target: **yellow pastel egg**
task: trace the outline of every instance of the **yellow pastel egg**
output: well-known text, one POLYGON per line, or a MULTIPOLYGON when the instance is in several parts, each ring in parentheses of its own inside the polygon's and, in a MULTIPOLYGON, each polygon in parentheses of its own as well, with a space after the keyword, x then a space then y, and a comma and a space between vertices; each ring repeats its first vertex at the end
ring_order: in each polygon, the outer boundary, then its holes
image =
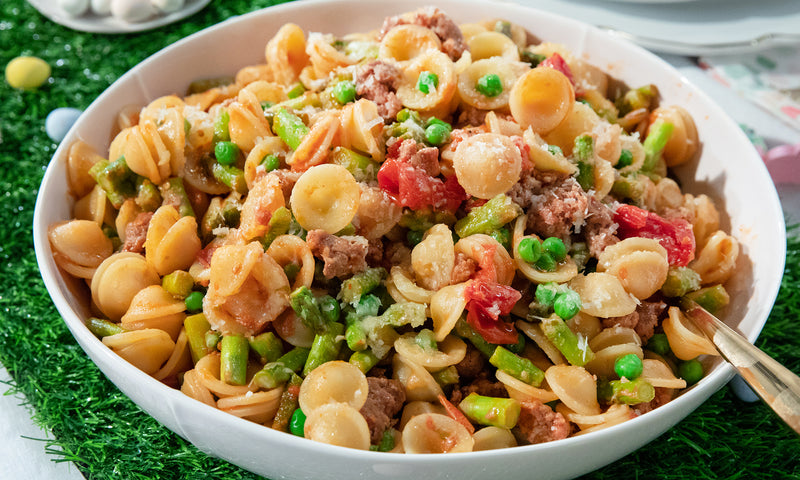
POLYGON ((33 89, 37 88, 47 81, 51 73, 51 68, 49 64, 38 57, 26 56, 15 58, 7 64, 5 71, 5 75, 7 83, 15 88, 26 89, 33 89))

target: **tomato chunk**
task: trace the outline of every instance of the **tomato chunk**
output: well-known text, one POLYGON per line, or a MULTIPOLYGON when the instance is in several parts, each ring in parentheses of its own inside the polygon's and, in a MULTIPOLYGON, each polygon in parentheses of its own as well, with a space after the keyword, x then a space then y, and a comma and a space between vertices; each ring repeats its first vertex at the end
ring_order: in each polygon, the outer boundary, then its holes
POLYGON ((554 53, 538 64, 541 66, 552 68, 562 73, 569 79, 571 83, 575 86, 574 78, 570 68, 562 56, 558 53, 554 53))
POLYGON ((515 344, 518 340, 518 335, 514 325, 501 320, 500 316, 508 314, 516 302, 521 298, 521 294, 514 288, 496 283, 479 280, 474 280, 466 287, 465 296, 467 300, 467 323, 481 335, 487 342, 495 344, 515 344))
POLYGON ((614 216, 614 220, 619 226, 617 234, 622 239, 633 237, 643 237, 657 240, 667 251, 669 264, 673 266, 685 266, 694 259, 696 246, 692 226, 687 220, 678 218, 667 220, 655 213, 630 205, 625 204, 618 207, 614 216))

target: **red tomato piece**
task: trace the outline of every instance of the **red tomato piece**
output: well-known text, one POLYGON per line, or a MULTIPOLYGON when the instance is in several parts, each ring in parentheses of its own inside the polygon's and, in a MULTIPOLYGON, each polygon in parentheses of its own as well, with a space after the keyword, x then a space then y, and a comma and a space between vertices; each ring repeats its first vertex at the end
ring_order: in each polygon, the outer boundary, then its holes
POLYGON ((546 67, 552 68, 562 73, 569 79, 571 83, 575 86, 574 78, 571 71, 570 67, 559 53, 554 53, 538 64, 546 67))
POLYGON ((501 320, 499 316, 508 314, 521 296, 520 292, 509 286, 481 280, 474 280, 466 287, 465 296, 467 300, 467 323, 481 335, 487 342, 495 344, 516 344, 518 340, 518 334, 513 324, 501 320))
POLYGON ((617 208, 613 219, 619 226, 617 234, 622 239, 633 237, 643 237, 657 240, 667 251, 669 264, 675 266, 685 266, 694 259, 696 246, 692 226, 689 222, 684 219, 679 218, 667 220, 655 213, 630 205, 624 204, 617 208))
POLYGON ((460 409, 450 402, 443 394, 439 394, 438 399, 441 404, 445 409, 448 415, 466 428, 470 434, 474 434, 475 428, 472 424, 460 409))

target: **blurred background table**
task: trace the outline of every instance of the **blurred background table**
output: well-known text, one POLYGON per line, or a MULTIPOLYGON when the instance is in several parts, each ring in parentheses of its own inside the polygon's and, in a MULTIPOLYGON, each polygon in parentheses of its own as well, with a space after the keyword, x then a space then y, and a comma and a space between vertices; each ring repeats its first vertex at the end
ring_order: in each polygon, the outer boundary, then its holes
MULTIPOLYGON (((9 369, 0 368, 0 438, 0 470, 3 478, 61 479, 104 478, 256 478, 252 474, 200 452, 141 412, 106 380, 75 343, 53 307, 38 275, 29 231, 37 188, 44 170, 57 145, 45 136, 44 119, 56 107, 84 108, 113 81, 144 58, 179 39, 232 16, 281 3, 264 0, 213 0, 206 9, 177 23, 146 32, 121 35, 101 35, 75 31, 53 23, 23 0, 4 0, 0 6, 0 62, 4 66, 17 55, 33 55, 45 59, 53 68, 51 80, 36 92, 22 92, 0 84, 0 187, 4 193, 0 214, 7 227, 0 231, 0 257, 4 265, 0 283, 0 359, 9 369)), ((782 96, 800 101, 800 45, 767 45, 764 50, 713 47, 717 43, 759 35, 764 26, 742 17, 743 0, 730 0, 720 14, 725 28, 715 37, 707 1, 722 7, 719 0, 654 5, 578 0, 517 0, 522 3, 621 30, 636 16, 680 23, 682 17, 703 24, 694 50, 683 41, 678 48, 643 42, 715 100, 738 122, 750 129, 765 152, 784 145, 800 145, 799 110, 778 111, 753 96, 752 84, 735 84, 725 73, 738 71, 759 78, 745 63, 747 58, 758 60, 759 52, 777 52, 784 63, 782 96), (669 19, 661 13, 671 7, 669 19)), ((800 478, 800 442, 763 404, 744 402, 726 386, 683 422, 646 447, 583 478, 588 479, 625 478, 800 478)), ((796 229, 789 239, 789 263, 779 299, 757 345, 796 372, 800 371, 800 301, 800 245, 796 229)), ((779 30, 793 26, 800 33, 800 3, 793 1, 747 2, 771 7, 764 12, 782 12, 780 20, 769 24, 779 30)), ((778 187, 789 224, 800 221, 800 186, 779 178, 778 187)), ((793 159, 800 172, 800 158, 793 159)))

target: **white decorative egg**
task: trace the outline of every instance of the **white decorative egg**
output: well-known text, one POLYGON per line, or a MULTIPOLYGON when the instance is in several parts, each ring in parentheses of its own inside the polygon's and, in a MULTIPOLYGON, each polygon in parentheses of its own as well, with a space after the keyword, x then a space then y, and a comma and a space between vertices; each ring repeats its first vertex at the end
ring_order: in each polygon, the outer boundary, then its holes
POLYGON ((112 0, 91 0, 91 9, 94 14, 101 16, 106 16, 111 14, 111 6, 112 0))
POLYGON ((156 9, 152 4, 150 0, 111 0, 111 14, 116 18, 124 22, 133 23, 141 22, 148 19, 156 13, 156 9))
POLYGON ((69 15, 75 17, 80 16, 86 13, 89 7, 89 0, 58 0, 57 2, 59 7, 65 12, 69 15))
POLYGON ((60 142, 65 136, 71 127, 82 113, 81 110, 74 108, 56 108, 49 113, 45 121, 45 130, 48 136, 55 142, 60 142))
POLYGON ((185 3, 185 0, 151 0, 152 4, 159 10, 163 13, 172 13, 182 9, 185 3))

